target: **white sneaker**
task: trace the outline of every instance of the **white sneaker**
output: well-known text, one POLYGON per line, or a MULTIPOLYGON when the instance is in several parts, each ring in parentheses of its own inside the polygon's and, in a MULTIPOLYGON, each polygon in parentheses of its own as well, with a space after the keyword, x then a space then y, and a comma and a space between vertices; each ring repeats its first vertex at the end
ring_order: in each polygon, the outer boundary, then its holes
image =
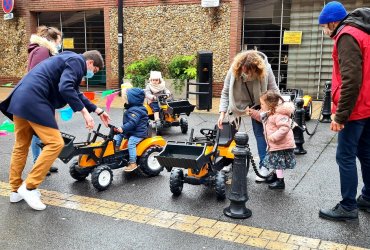
POLYGON ((229 173, 231 171, 232 165, 233 164, 228 164, 230 165, 225 166, 220 170, 225 173, 229 173))
POLYGON ((37 190, 27 190, 25 182, 24 182, 18 190, 18 194, 25 200, 30 207, 36 210, 44 210, 46 207, 46 205, 41 202, 40 196, 40 192, 37 190))
MULTIPOLYGON (((269 175, 270 171, 267 168, 263 167, 258 170, 258 171, 262 176, 266 176, 269 175)), ((264 182, 267 180, 256 175, 255 181, 258 182, 264 182)))
POLYGON ((10 202, 12 203, 16 203, 21 201, 22 200, 24 199, 16 192, 11 192, 10 197, 10 202))
MULTIPOLYGON (((11 192, 10 197, 10 202, 13 203, 17 203, 23 200, 23 198, 16 192, 11 192)), ((38 194, 39 197, 41 197, 41 194, 39 190, 36 190, 38 194)))

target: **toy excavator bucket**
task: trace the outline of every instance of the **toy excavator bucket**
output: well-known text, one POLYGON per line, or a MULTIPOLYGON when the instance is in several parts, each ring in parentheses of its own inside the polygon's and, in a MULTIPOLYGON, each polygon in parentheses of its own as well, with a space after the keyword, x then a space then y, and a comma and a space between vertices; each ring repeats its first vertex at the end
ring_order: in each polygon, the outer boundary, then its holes
POLYGON ((65 163, 68 163, 71 158, 73 158, 75 149, 74 144, 75 137, 72 135, 67 134, 62 132, 61 134, 65 144, 61 152, 58 157, 59 158, 65 163))
POLYGON ((169 172, 173 167, 182 168, 186 168, 184 169, 192 168, 195 173, 200 173, 199 172, 204 165, 209 162, 209 155, 205 155, 207 145, 203 144, 199 145, 200 144, 186 142, 182 143, 176 142, 173 143, 169 142, 163 151, 156 157, 161 166, 165 167, 169 172))
POLYGON ((177 101, 169 101, 167 102, 168 106, 168 110, 169 114, 173 115, 180 114, 184 114, 188 115, 192 112, 194 111, 195 105, 193 105, 187 100, 179 100, 177 101))

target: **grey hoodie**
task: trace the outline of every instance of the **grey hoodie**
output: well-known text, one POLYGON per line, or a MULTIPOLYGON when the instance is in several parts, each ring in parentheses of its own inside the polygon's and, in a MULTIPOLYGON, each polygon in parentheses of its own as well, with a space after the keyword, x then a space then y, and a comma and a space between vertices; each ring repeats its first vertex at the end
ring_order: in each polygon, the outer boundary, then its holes
POLYGON ((275 80, 275 77, 271 68, 271 65, 268 63, 267 56, 261 52, 258 52, 261 57, 263 57, 267 68, 267 74, 265 78, 261 81, 257 80, 246 81, 248 88, 246 87, 241 78, 242 77, 235 78, 232 71, 232 65, 230 68, 225 79, 223 88, 221 94, 220 104, 219 108, 219 112, 233 112, 233 116, 239 117, 245 115, 245 110, 249 105, 260 104, 259 98, 261 94, 267 90, 279 90, 275 80))

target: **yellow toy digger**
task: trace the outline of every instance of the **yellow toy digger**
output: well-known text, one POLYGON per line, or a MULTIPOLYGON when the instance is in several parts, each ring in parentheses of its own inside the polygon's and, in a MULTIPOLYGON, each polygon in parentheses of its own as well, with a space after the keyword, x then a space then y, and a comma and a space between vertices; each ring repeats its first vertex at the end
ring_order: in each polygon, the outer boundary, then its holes
POLYGON ((189 142, 173 142, 169 141, 162 152, 156 157, 159 163, 171 172, 170 179, 170 189, 174 196, 180 195, 182 191, 184 182, 194 185, 205 185, 215 189, 217 198, 221 200, 226 198, 226 175, 221 169, 233 162, 234 157, 232 150, 235 146, 235 142, 233 138, 236 131, 233 128, 229 123, 225 123, 222 131, 217 128, 213 129, 201 129, 200 131, 203 137, 193 137, 194 130, 192 129, 189 142), (187 170, 185 175, 183 169, 187 170))
MULTIPOLYGON (((191 112, 193 112, 195 105, 190 104, 188 100, 167 100, 167 95, 159 95, 157 98, 158 105, 160 109, 159 114, 160 122, 157 123, 155 127, 157 135, 160 135, 163 128, 168 128, 172 126, 180 126, 182 134, 186 134, 188 130, 188 120, 184 117, 180 117, 181 115, 185 115, 189 116, 191 112)), ((151 108, 148 104, 145 104, 150 120, 154 120, 154 114, 151 108)))
MULTIPOLYGON (((59 157, 66 164, 72 160, 69 166, 70 175, 78 181, 85 180, 88 175, 91 174, 91 180, 94 187, 100 191, 105 190, 109 187, 113 179, 113 174, 112 169, 122 168, 128 165, 129 157, 127 146, 129 140, 123 140, 119 149, 116 150, 113 138, 115 126, 109 125, 110 130, 108 135, 104 135, 99 132, 101 125, 100 123, 97 130, 93 132, 94 136, 90 141, 90 133, 86 142, 74 143, 75 136, 62 133, 65 145, 59 157), (98 137, 104 140, 97 140, 98 137)), ((155 157, 162 151, 162 147, 166 145, 166 141, 160 136, 146 138, 138 144, 136 149, 138 158, 137 162, 141 171, 148 176, 157 176, 163 169, 155 157)))

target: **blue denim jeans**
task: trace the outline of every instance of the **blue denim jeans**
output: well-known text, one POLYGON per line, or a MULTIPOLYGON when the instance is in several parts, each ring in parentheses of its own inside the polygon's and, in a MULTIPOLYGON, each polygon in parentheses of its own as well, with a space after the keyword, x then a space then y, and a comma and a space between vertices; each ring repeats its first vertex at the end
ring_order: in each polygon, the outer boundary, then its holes
POLYGON ((137 158, 136 151, 136 145, 140 143, 144 138, 134 137, 136 136, 130 136, 130 137, 128 141, 129 160, 130 163, 136 163, 137 158))
POLYGON ((153 112, 159 112, 160 110, 159 106, 157 101, 154 101, 149 104, 149 105, 152 109, 153 112))
POLYGON ((41 141, 38 137, 34 135, 32 138, 31 145, 31 149, 33 157, 33 162, 36 162, 37 159, 41 153, 41 149, 37 144, 37 143, 41 143, 41 141))
POLYGON ((113 139, 115 140, 115 146, 119 147, 121 145, 122 141, 124 138, 123 134, 116 134, 113 139))
POLYGON ((257 144, 257 148, 260 160, 259 164, 261 168, 261 164, 266 154, 267 144, 265 139, 264 134, 263 124, 260 122, 254 119, 250 119, 252 120, 252 126, 253 130, 256 140, 257 144))
POLYGON ((350 210, 357 208, 357 204, 356 199, 358 183, 358 178, 356 162, 356 156, 358 157, 361 167, 364 186, 362 189, 362 194, 364 198, 370 200, 370 118, 359 120, 346 122, 344 129, 343 128, 338 134, 338 143, 336 155, 336 161, 339 166, 341 190, 342 199, 341 204, 345 209, 350 210))

